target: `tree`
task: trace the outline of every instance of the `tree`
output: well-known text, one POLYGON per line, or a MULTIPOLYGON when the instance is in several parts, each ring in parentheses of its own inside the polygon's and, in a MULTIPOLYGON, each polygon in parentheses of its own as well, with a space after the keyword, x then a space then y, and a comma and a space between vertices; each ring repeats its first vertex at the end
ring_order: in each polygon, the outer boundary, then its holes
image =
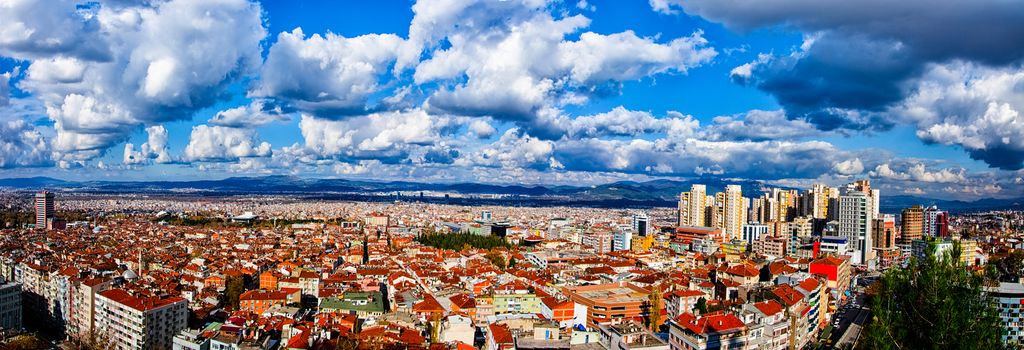
POLYGON ((508 264, 508 268, 515 268, 516 266, 517 261, 516 260, 514 257, 510 257, 508 264))
POLYGON ((336 340, 336 344, 335 349, 338 350, 358 350, 359 342, 355 339, 345 336, 341 336, 336 340))
POLYGON ((968 271, 960 262, 960 247, 956 243, 950 252, 940 257, 935 256, 935 247, 933 243, 926 251, 925 259, 912 258, 905 269, 889 269, 880 279, 876 295, 870 298, 872 316, 859 347, 867 349, 994 349, 1005 348, 1001 341, 1002 327, 994 299, 983 291, 984 276, 968 271))
POLYGON ((657 332, 661 325, 661 314, 663 307, 663 296, 661 285, 653 285, 648 297, 649 308, 648 313, 648 328, 652 331, 657 332))
POLYGON ((504 270, 506 267, 506 262, 504 256, 499 252, 493 250, 485 254, 485 259, 486 258, 499 269, 504 270))
POLYGON ((225 282, 226 287, 225 292, 228 304, 233 310, 238 310, 240 307, 240 296, 245 290, 244 281, 241 276, 228 276, 225 282))
POLYGON ((692 310, 693 311, 698 314, 702 314, 707 313, 707 301, 704 297, 700 297, 696 302, 692 310))

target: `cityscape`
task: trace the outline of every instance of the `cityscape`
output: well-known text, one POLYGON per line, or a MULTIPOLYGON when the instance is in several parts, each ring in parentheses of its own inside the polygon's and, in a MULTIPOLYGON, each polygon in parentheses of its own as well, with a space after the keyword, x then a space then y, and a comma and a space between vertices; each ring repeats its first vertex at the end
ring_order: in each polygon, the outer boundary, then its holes
POLYGON ((789 350, 1024 349, 1024 4, 1016 0, 758 0, 0 0, 0 350, 789 350))

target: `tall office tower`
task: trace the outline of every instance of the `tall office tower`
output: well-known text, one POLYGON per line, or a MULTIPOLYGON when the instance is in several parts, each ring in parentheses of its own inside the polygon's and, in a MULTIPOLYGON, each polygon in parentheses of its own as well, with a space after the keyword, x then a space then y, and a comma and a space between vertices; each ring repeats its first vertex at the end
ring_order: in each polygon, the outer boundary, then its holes
POLYGON ((839 197, 839 217, 837 230, 839 236, 846 238, 849 246, 853 252, 851 260, 852 264, 869 264, 873 257, 872 242, 872 227, 873 203, 872 198, 862 191, 849 191, 839 197))
POLYGON ((945 237, 949 236, 948 231, 948 212, 938 209, 937 206, 932 206, 924 210, 923 217, 923 235, 929 237, 945 237))
POLYGON ((741 187, 738 185, 727 185, 725 191, 722 195, 723 199, 722 204, 722 219, 723 231, 728 238, 736 239, 740 238, 742 231, 742 225, 745 224, 743 214, 745 210, 741 187))
POLYGON ((632 228, 638 235, 643 237, 647 236, 648 232, 648 216, 644 213, 638 213, 632 215, 632 228))
POLYGON ((706 216, 708 212, 708 187, 700 184, 695 184, 690 186, 689 197, 689 201, 686 208, 688 221, 682 224, 693 226, 707 226, 706 216))
POLYGON ((924 223, 924 208, 920 205, 915 205, 911 207, 904 209, 901 214, 901 220, 900 224, 901 228, 901 243, 909 244, 914 240, 921 239, 923 235, 924 223))
POLYGON ((47 229, 48 224, 55 215, 54 194, 51 192, 45 191, 41 191, 36 193, 34 197, 36 217, 35 224, 37 229, 47 229))
POLYGON ((679 199, 677 207, 677 226, 688 225, 690 221, 689 216, 689 210, 690 192, 683 192, 679 194, 679 199))

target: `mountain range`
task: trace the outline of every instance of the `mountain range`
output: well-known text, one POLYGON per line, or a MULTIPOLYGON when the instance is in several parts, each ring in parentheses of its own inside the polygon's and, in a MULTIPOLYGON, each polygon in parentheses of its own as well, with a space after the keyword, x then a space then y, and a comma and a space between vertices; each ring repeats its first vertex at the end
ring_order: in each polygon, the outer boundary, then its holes
MULTIPOLYGON (((457 194, 471 198, 478 195, 505 195, 505 201, 512 200, 518 205, 534 203, 534 205, 557 204, 609 207, 675 206, 679 193, 690 189, 691 184, 706 184, 708 193, 722 191, 728 183, 740 185, 745 196, 750 197, 758 196, 771 186, 757 180, 728 180, 716 178, 701 178, 685 181, 662 179, 641 182, 624 181, 592 186, 547 186, 503 185, 472 183, 425 183, 402 181, 376 181, 312 178, 278 175, 253 177, 233 177, 217 180, 171 181, 72 181, 46 177, 12 178, 0 179, 0 188, 23 190, 45 189, 59 191, 93 193, 137 193, 156 194, 185 192, 200 195, 280 194, 317 198, 362 199, 388 199, 397 194, 414 197, 420 191, 457 194)), ((913 204, 932 205, 955 212, 1024 208, 1024 198, 1002 199, 989 198, 973 201, 945 200, 905 195, 883 195, 880 204, 882 212, 894 213, 913 204)), ((502 200, 489 200, 490 203, 501 203, 502 200)))

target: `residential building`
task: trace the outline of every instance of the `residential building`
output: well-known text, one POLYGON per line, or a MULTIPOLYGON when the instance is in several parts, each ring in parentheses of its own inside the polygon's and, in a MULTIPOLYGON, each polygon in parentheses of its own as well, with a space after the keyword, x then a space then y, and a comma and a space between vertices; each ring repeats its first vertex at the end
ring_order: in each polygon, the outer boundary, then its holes
POLYGON ((901 220, 900 224, 901 230, 901 241, 908 244, 911 242, 922 238, 924 233, 924 208, 920 205, 915 205, 911 207, 904 209, 901 214, 901 220))
POLYGON ((151 349, 166 349, 172 346, 174 336, 187 327, 188 305, 186 300, 180 297, 137 297, 121 289, 112 289, 99 293, 96 299, 96 330, 110 338, 114 349, 120 350, 151 349))
POLYGON ((21 286, 15 282, 0 283, 0 330, 20 330, 22 326, 22 309, 21 286))
POLYGON ((620 282, 618 283, 604 284, 584 286, 568 287, 565 292, 576 305, 574 312, 575 324, 593 327, 599 323, 617 324, 627 319, 646 316, 646 309, 645 305, 649 300, 649 291, 629 283, 620 282))

